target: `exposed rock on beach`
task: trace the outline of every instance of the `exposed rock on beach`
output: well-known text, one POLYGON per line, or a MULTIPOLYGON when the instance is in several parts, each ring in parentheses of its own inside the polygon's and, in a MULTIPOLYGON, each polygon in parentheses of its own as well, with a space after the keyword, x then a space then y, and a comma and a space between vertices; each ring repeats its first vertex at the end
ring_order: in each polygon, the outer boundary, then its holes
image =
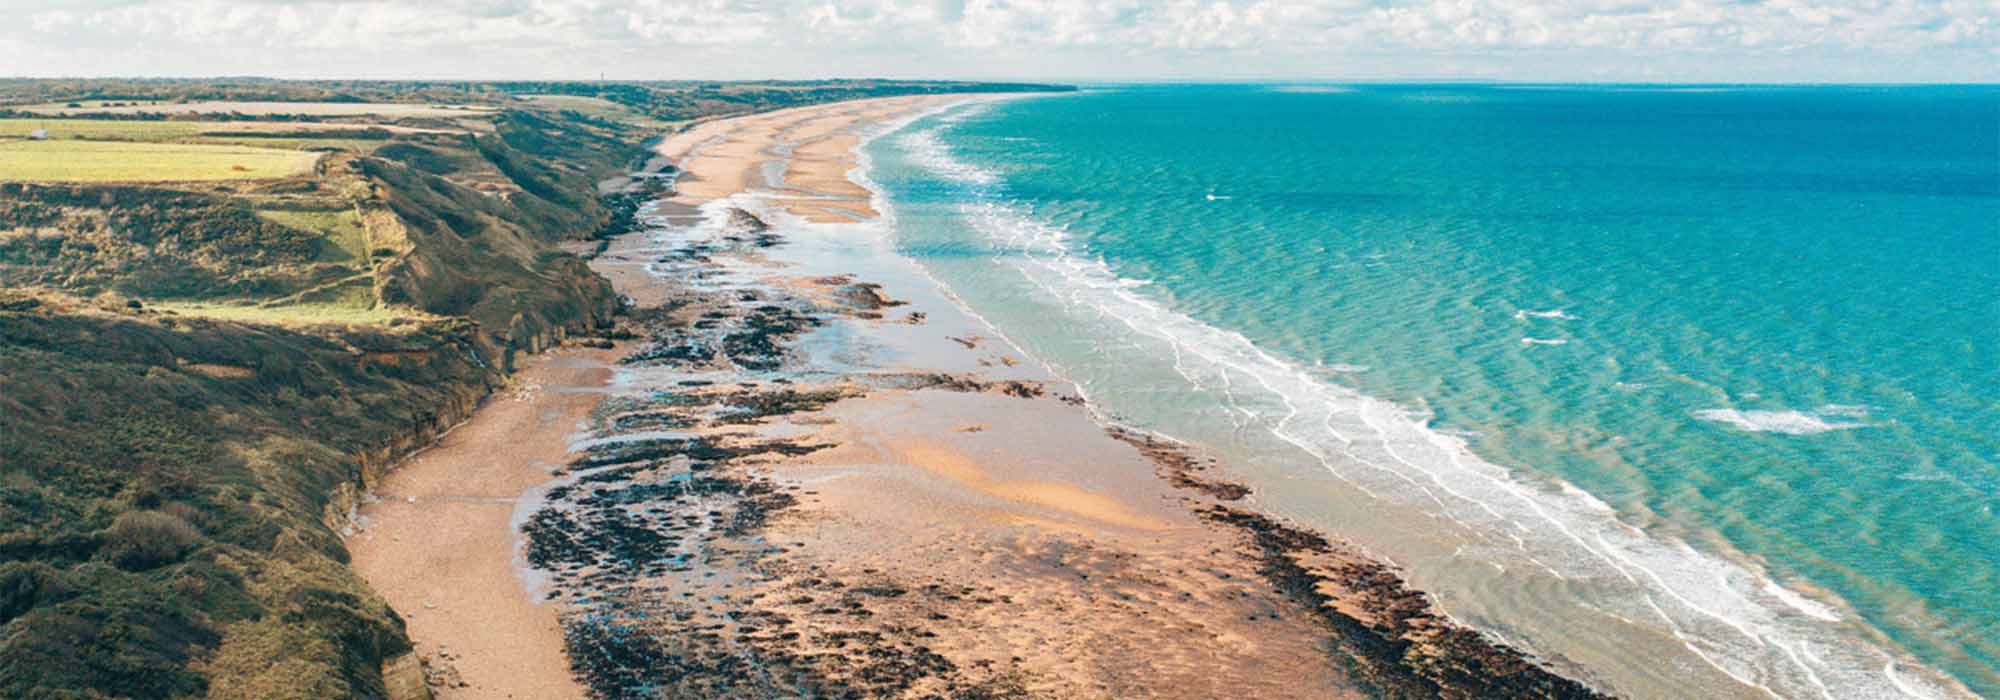
MULTIPOLYGON (((1187 446, 1130 428, 1106 427, 1067 383, 1020 357, 934 288, 842 229, 875 215, 845 176, 862 129, 936 105, 934 98, 843 103, 705 124, 662 145, 682 176, 672 196, 637 213, 653 227, 617 237, 593 263, 633 303, 614 350, 575 351, 568 389, 541 389, 541 425, 512 424, 533 436, 472 422, 491 443, 441 445, 517 466, 498 486, 477 547, 520 611, 553 627, 518 645, 478 644, 495 626, 427 627, 428 609, 414 615, 411 632, 436 666, 446 645, 463 688, 439 688, 444 697, 498 697, 511 660, 555 655, 575 685, 542 695, 605 698, 1594 697, 1590 690, 1445 617, 1377 558, 1255 510, 1256 494, 1228 480, 1228 467, 1187 446), (762 187, 753 174, 780 160, 783 188, 762 187)), ((423 479, 455 484, 480 467, 468 460, 423 479)), ((446 598, 445 608, 488 603, 446 598)), ((384 499, 409 492, 391 482, 384 499)))

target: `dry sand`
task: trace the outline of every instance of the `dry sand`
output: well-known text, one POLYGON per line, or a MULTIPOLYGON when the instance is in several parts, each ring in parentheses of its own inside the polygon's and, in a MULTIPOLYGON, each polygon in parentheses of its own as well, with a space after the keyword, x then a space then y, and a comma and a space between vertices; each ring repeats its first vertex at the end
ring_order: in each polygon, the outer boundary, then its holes
MULTIPOLYGON (((1256 561, 1238 554, 1238 535, 1203 522, 1146 455, 1107 434, 1079 404, 1055 398, 957 389, 857 389, 848 377, 786 385, 785 391, 844 391, 857 395, 820 410, 777 416, 755 429, 690 413, 693 431, 730 446, 790 436, 794 444, 824 447, 808 456, 756 460, 746 467, 710 466, 698 471, 713 478, 767 479, 796 495, 797 504, 764 510, 713 496, 691 511, 755 510, 765 523, 753 536, 698 536, 699 563, 604 584, 602 567, 575 568, 557 587, 577 597, 627 590, 617 608, 683 623, 649 627, 662 639, 689 640, 675 652, 698 658, 704 634, 773 665, 803 665, 815 679, 873 695, 1018 691, 1044 697, 1357 697, 1325 649, 1325 629, 1259 577, 1256 561), (936 654, 943 671, 889 663, 857 667, 813 661, 829 656, 899 658, 936 654), (769 636, 744 620, 780 620, 790 635, 769 636), (766 542, 789 543, 782 554, 750 555, 766 542), (891 593, 828 597, 830 587, 891 593)), ((658 151, 682 168, 672 206, 690 207, 742 192, 762 193, 764 204, 817 224, 875 217, 867 190, 849 179, 861 138, 870 129, 959 98, 874 99, 707 123, 662 143, 658 151)), ((837 309, 849 279, 810 277, 751 248, 713 253, 760 302, 782 304, 787 297, 837 309)), ((1019 374, 1056 387, 1052 377, 1015 366, 1005 347, 982 347, 963 326, 939 326, 917 343, 914 364, 894 370, 947 372, 986 365, 994 371, 956 374, 976 382, 1019 374)), ((677 299, 669 329, 731 313, 728 282, 713 311, 638 268, 668 252, 626 240, 600 257, 597 266, 635 299, 677 299)), ((853 313, 853 332, 865 335, 906 327, 907 316, 881 313, 870 304, 853 313)), ((703 530, 693 518, 666 526, 677 534, 703 530)), ((936 290, 889 288, 888 298, 936 290)), ((644 406, 631 415, 655 415, 662 407, 644 406)))
MULTIPOLYGON (((708 241, 626 235, 592 264, 637 303, 628 365, 607 369, 608 353, 559 352, 522 372, 522 391, 494 398, 465 425, 387 479, 351 546, 357 567, 407 619, 421 654, 466 686, 442 689, 443 698, 571 698, 641 689, 668 697, 771 697, 815 689, 831 697, 1363 698, 1349 672, 1414 695, 1583 697, 1427 611, 1423 598, 1366 557, 1244 510, 1242 490, 1210 479, 1198 457, 1098 425, 1065 383, 1010 356, 917 276, 876 288, 848 275, 808 272, 811 243, 758 242, 756 235, 687 231, 708 241), (1476 680, 1490 673, 1505 682, 1463 693, 1438 693, 1438 672, 1476 680), (516 566, 530 561, 560 604, 536 603, 516 566), (848 345, 817 350, 806 347, 809 330, 838 325, 848 345), (567 438, 589 417, 594 446, 571 452, 567 438), (867 348, 895 347, 895 363, 870 358, 867 348)), ((830 224, 875 216, 866 190, 846 178, 867 130, 962 97, 913 97, 839 103, 710 122, 663 141, 658 150, 682 168, 675 194, 653 213, 686 224, 699 204, 749 191, 761 209, 830 224)))
POLYGON ((914 96, 871 99, 783 110, 764 114, 707 122, 662 141, 655 150, 683 168, 673 201, 691 206, 756 188, 781 193, 779 204, 789 212, 814 222, 835 222, 871 218, 877 215, 869 203, 870 193, 847 176, 859 164, 854 149, 865 131, 895 118, 961 99, 965 96, 914 96), (782 162, 782 183, 765 182, 764 167, 771 162, 782 162))
MULTIPOLYGON (((584 698, 563 651, 563 634, 555 605, 534 600, 518 568, 521 539, 514 522, 518 498, 547 482, 569 458, 567 440, 602 397, 614 352, 564 350, 534 360, 514 378, 518 389, 495 396, 436 446, 404 462, 375 489, 378 500, 359 509, 361 528, 346 541, 356 569, 405 618, 418 655, 429 666, 434 694, 446 700, 501 698, 584 698)), ((913 97, 838 103, 710 122, 664 140, 658 149, 685 169, 672 202, 690 205, 742 191, 762 180, 755 175, 779 144, 801 148, 801 163, 784 171, 800 201, 797 212, 810 218, 824 218, 817 206, 871 216, 866 191, 844 176, 854 165, 855 130, 888 114, 937 103, 937 98, 913 97)), ((641 306, 658 305, 665 293, 636 260, 612 253, 596 267, 641 306)))
POLYGON ((495 698, 581 698, 584 692, 572 676, 562 652, 562 632, 554 607, 533 601, 516 571, 517 534, 512 524, 517 497, 552 478, 550 472, 566 462, 567 440, 602 395, 599 390, 610 377, 611 351, 560 350, 535 359, 514 377, 515 386, 488 399, 469 421, 448 433, 436 446, 405 461, 374 490, 379 499, 359 509, 361 528, 346 541, 356 570, 404 617, 418 654, 432 666, 437 696, 448 700, 495 698))

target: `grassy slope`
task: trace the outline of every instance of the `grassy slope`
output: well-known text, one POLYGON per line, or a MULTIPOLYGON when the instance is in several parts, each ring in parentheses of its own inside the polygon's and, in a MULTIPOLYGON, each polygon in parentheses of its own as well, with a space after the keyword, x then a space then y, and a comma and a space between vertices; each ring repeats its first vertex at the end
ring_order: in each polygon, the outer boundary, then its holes
MULTIPOLYGON (((607 321, 616 306, 608 285, 554 245, 565 237, 586 235, 604 220, 587 173, 615 170, 638 145, 621 141, 534 157, 512 147, 496 127, 490 135, 412 133, 428 152, 492 170, 503 188, 489 195, 455 182, 457 167, 428 173, 393 157, 338 153, 327 176, 212 192, 118 185, 0 185, 0 282, 29 294, 1 290, 0 337, 0 567, 0 698, 324 698, 384 696, 381 662, 408 649, 400 621, 347 569, 336 527, 370 473, 459 419, 499 380, 512 355, 607 321)), ((558 141, 600 140, 575 123, 535 121, 558 141)))
POLYGON ((497 375, 463 359, 475 344, 468 326, 425 325, 401 332, 353 331, 302 332, 193 319, 46 307, 0 312, 0 436, 0 485, 0 673, 0 697, 267 698, 371 697, 381 695, 380 662, 408 648, 399 619, 343 566, 347 557, 332 527, 344 485, 363 482, 365 461, 355 458, 442 429, 464 411, 497 375), (404 361, 370 361, 370 352, 404 361))
MULTIPOLYGON (((396 136, 327 157, 321 176, 197 189, 98 185, 0 185, 0 698, 382 698, 381 663, 409 648, 399 619, 348 570, 337 530, 359 489, 402 454, 461 417, 503 377, 511 356, 606 322, 615 307, 608 284, 555 245, 620 223, 630 202, 608 207, 593 185, 632 163, 649 132, 640 123, 885 93, 880 85, 819 84, 772 91, 695 84, 650 88, 653 100, 537 84, 533 91, 579 94, 626 106, 565 101, 595 114, 537 108, 493 113, 482 122, 403 120, 396 136), (354 221, 362 223, 367 250, 355 255, 354 221)), ((377 99, 467 101, 519 107, 512 87, 434 84, 0 80, 0 102, 100 99, 335 99, 357 93, 377 99)))
POLYGON ((258 216, 292 229, 323 235, 326 242, 320 253, 321 260, 357 264, 357 270, 366 270, 369 253, 367 233, 355 210, 343 208, 329 211, 301 211, 278 209, 261 209, 256 212, 258 216))

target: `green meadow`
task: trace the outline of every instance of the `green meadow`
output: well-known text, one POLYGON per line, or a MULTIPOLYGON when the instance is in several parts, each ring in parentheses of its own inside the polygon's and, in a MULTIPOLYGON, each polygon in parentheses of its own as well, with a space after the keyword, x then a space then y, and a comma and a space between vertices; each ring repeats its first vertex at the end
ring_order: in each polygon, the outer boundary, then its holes
POLYGON ((188 316, 290 327, 325 325, 366 326, 381 326, 400 319, 421 319, 427 316, 407 309, 335 301, 271 305, 182 302, 162 302, 154 304, 154 308, 188 316))
POLYGON ((536 95, 520 95, 515 98, 541 108, 562 111, 571 111, 590 117, 650 128, 662 128, 670 123, 649 116, 622 104, 597 97, 571 95, 540 94, 536 95))
POLYGON ((392 118, 486 116, 495 111, 492 107, 472 105, 361 102, 203 101, 175 102, 140 102, 128 101, 121 105, 112 106, 103 101, 78 102, 78 107, 70 107, 68 103, 47 103, 23 107, 24 111, 54 115, 87 114, 183 114, 306 115, 326 117, 349 116, 376 116, 392 118))
POLYGON ((350 263, 359 269, 366 270, 369 257, 367 232, 359 217, 352 208, 329 211, 258 210, 257 214, 262 218, 293 229, 318 233, 324 236, 327 244, 321 256, 325 261, 350 263))
POLYGON ((0 138, 26 138, 37 129, 45 129, 52 140, 86 139, 93 140, 163 141, 193 137, 228 125, 226 123, 183 121, 12 118, 0 120, 0 138))
POLYGON ((240 121, 146 120, 0 118, 0 139, 25 139, 38 130, 45 130, 49 141, 89 140, 95 141, 178 142, 237 145, 295 150, 325 150, 332 149, 368 152, 392 138, 392 132, 382 130, 377 138, 362 138, 360 131, 373 125, 297 125, 267 122, 240 121))
POLYGON ((220 80, 1 80, 0 193, 0 656, 0 699, 301 700, 398 697, 386 669, 417 660, 405 623, 349 566, 341 531, 345 512, 382 471, 456 422, 531 352, 613 329, 622 305, 611 284, 565 247, 633 230, 637 193, 601 193, 598 183, 628 173, 664 125, 724 114, 886 94, 973 89, 966 83, 817 82, 807 85, 678 84, 220 80))
POLYGON ((318 152, 231 145, 71 140, 0 141, 0 181, 77 182, 153 182, 260 179, 288 177, 310 172, 321 156, 318 152))

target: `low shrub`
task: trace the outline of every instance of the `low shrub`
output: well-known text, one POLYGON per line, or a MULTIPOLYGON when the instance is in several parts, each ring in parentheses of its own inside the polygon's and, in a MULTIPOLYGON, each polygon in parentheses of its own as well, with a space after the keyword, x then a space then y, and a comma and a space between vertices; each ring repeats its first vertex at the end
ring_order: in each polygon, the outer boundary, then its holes
POLYGON ((201 539, 201 532, 182 518, 159 511, 141 510, 122 513, 102 534, 104 542, 99 554, 121 567, 130 570, 142 570, 176 562, 201 539))

